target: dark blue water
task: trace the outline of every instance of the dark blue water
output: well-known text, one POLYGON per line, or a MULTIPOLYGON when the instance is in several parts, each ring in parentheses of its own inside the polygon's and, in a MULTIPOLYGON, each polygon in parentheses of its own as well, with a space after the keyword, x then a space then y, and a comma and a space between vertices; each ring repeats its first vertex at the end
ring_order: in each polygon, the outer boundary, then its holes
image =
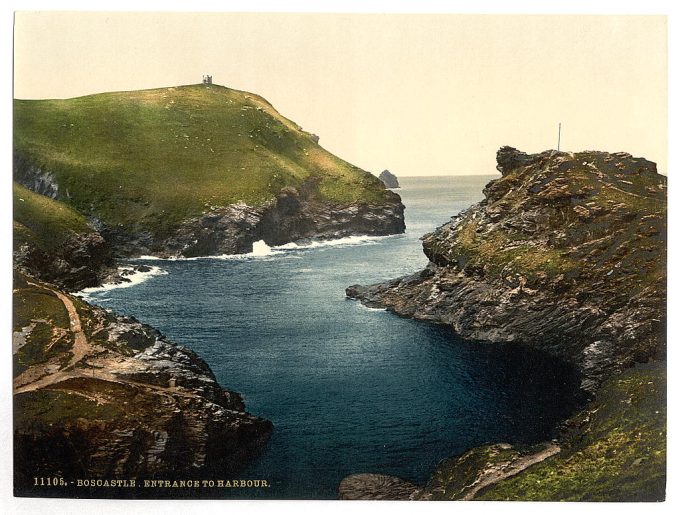
POLYGON ((356 283, 372 283, 419 270, 427 264, 418 238, 481 198, 481 189, 491 177, 439 177, 435 178, 403 178, 400 194, 406 207, 406 235, 324 247, 275 249, 272 255, 256 258, 147 261, 167 271, 133 287, 90 293, 89 300, 154 325, 172 339, 195 350, 210 364, 222 386, 243 393, 249 411, 273 421, 275 429, 265 453, 240 477, 265 478, 273 485, 270 489, 245 495, 275 498, 336 498, 338 482, 348 474, 362 472, 387 473, 422 484, 440 460, 486 442, 532 443, 549 437, 553 427, 573 410, 575 381, 572 370, 545 355, 515 347, 461 341, 447 328, 403 319, 384 311, 371 310, 344 297, 345 286, 356 283))

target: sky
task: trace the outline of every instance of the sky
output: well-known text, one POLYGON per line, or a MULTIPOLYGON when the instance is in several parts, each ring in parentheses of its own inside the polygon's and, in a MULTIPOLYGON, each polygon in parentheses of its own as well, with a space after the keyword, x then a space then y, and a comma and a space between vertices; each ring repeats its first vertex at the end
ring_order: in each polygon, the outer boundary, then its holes
POLYGON ((106 91, 133 90, 197 83, 208 72, 215 83, 260 94, 270 101, 279 112, 320 136, 320 144, 335 154, 375 174, 387 168, 398 176, 476 174, 495 173, 495 150, 506 144, 531 153, 557 147, 558 122, 562 124, 561 150, 624 151, 653 160, 664 174, 667 166, 667 29, 665 16, 610 16, 395 14, 81 13, 17 12, 14 37, 14 98, 66 98, 106 91))
MULTIPOLYGON (((13 10, 42 9, 230 9, 272 11, 303 3, 302 10, 439 10, 478 11, 571 12, 674 12, 674 3, 661 0, 550 0, 479 0, 438 2, 434 0, 331 0, 302 2, 286 0, 221 0, 217 6, 203 0, 118 0, 114 1, 12 0, 0 4, 4 30, 0 32, 2 70, 10 70, 14 43, 14 98, 60 98, 105 91, 160 87, 196 82, 207 72, 220 84, 256 92, 268 98, 280 112, 320 135, 324 147, 373 173, 388 168, 400 175, 493 173, 496 149, 506 143, 531 152, 556 146, 556 123, 563 122, 562 149, 623 150, 656 161, 664 174, 667 169, 666 19, 662 17, 615 16, 591 17, 416 15, 207 16, 163 15, 67 15, 19 13, 15 20, 16 33, 13 43, 10 22, 13 10)), ((13 499, 9 512, 40 513, 54 508, 65 514, 83 513, 82 501, 13 499)), ((130 515, 150 511, 147 503, 88 501, 89 510, 130 515)), ((161 505, 167 513, 222 513, 222 503, 186 504, 168 501, 161 505)), ((639 513, 636 503, 606 506, 583 503, 577 508, 583 513, 639 513)), ((677 246, 671 230, 669 242, 669 290, 678 291, 677 246)), ((669 496, 661 512, 677 504, 677 460, 669 459, 669 496)), ((11 305, 10 254, 8 249, 1 279, 4 306, 11 305)), ((542 513, 545 505, 516 502, 503 508, 510 513, 542 513)), ((0 389, 0 418, 11 420, 10 389, 0 389)), ((11 446, 0 450, 0 473, 11 478, 11 446)), ((669 300, 669 335, 680 334, 673 295, 669 300)), ((273 505, 250 503, 230 510, 270 514, 273 505)), ((11 102, 0 103, 4 134, 10 134, 11 102)), ((2 210, 1 238, 11 241, 10 210, 2 210)), ((389 503, 389 513, 412 514, 413 505, 389 503)), ((277 512, 296 513, 304 506, 294 503, 275 504, 277 512)), ((0 316, 3 334, 10 334, 11 313, 7 308, 0 316)), ((11 481, 0 481, 0 496, 9 505, 11 481)), ((323 510, 333 514, 347 511, 344 504, 323 503, 323 510)), ((0 90, 8 100, 11 77, 6 73, 0 80, 0 90)), ((353 511, 379 513, 381 506, 356 504, 353 511)), ((678 456, 677 434, 669 438, 669 458, 678 456)), ((3 149, 7 164, 12 161, 11 137, 7 136, 3 149)), ((11 377, 10 359, 1 361, 1 377, 11 377)), ((1 424, 2 441, 12 439, 11 424, 1 424)), ((455 508, 468 513, 488 508, 478 504, 455 508)), ((7 179, 4 202, 11 206, 11 179, 7 179)), ((669 392, 677 391, 676 374, 669 374, 669 392)), ((556 504, 550 510, 570 512, 574 505, 556 504)), ((678 427, 675 409, 669 415, 669 427, 678 427)), ((677 56, 678 30, 669 32, 677 56)), ((671 228, 679 226, 675 210, 670 210, 671 228)), ((677 92, 677 59, 673 67, 677 92)), ((677 116, 671 118, 677 135, 677 116)))

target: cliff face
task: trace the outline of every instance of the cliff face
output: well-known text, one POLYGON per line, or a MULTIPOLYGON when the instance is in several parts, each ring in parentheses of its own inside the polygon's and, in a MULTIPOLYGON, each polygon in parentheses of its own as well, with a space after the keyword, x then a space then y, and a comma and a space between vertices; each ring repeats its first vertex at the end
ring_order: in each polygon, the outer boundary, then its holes
POLYGON ((440 463, 426 485, 414 485, 395 478, 366 473, 348 477, 339 485, 341 498, 382 499, 652 501, 665 499, 666 427, 666 339, 666 177, 657 174, 655 164, 623 153, 583 152, 576 154, 552 151, 529 155, 505 146, 498 151, 497 160, 502 177, 485 186, 485 199, 421 239, 430 264, 420 273, 371 286, 350 286, 346 294, 368 305, 384 307, 400 315, 445 324, 464 337, 492 342, 511 341, 543 349, 578 365, 583 375, 582 387, 593 394, 592 401, 559 428, 556 439, 527 449, 500 443, 479 447, 440 463))
POLYGON ((271 246, 312 239, 316 240, 335 239, 355 235, 367 235, 376 236, 403 233, 405 229, 404 218, 404 207, 398 195, 386 191, 384 200, 381 204, 353 203, 331 203, 321 200, 315 195, 313 180, 302 184, 300 188, 286 187, 271 201, 261 206, 253 206, 243 203, 213 208, 207 213, 183 221, 166 236, 156 237, 149 233, 134 234, 104 228, 103 233, 119 254, 127 256, 154 255, 161 257, 192 257, 197 256, 250 253, 254 242, 261 240, 271 246))
POLYGON ((113 254, 109 245, 99 233, 88 222, 86 218, 67 206, 45 195, 36 193, 16 183, 13 188, 14 226, 13 257, 15 267, 43 281, 47 281, 67 290, 78 290, 99 284, 104 277, 113 271, 114 263, 113 254))
POLYGON ((113 270, 114 262, 110 247, 101 235, 97 233, 88 234, 73 234, 60 245, 58 249, 49 252, 30 243, 24 243, 16 247, 14 253, 14 261, 19 270, 32 274, 41 280, 55 284, 67 290, 78 290, 97 285, 113 270))
POLYGON ((428 268, 419 274, 368 287, 351 286, 346 293, 371 306, 386 307, 401 315, 447 324, 463 337, 487 341, 513 341, 542 348, 577 364, 585 376, 583 386, 593 392, 602 377, 635 363, 665 356, 665 306, 666 178, 657 173, 654 163, 622 153, 584 152, 575 154, 551 152, 529 155, 504 146, 497 155, 500 179, 490 182, 484 190, 485 200, 456 216, 448 223, 422 238, 424 251, 430 261, 428 268))
MULTIPOLYGON (((212 477, 239 471, 262 449, 272 430, 272 423, 246 413, 240 394, 222 389, 206 363, 190 350, 173 344, 157 331, 131 318, 116 316, 62 293, 53 287, 17 273, 15 277, 14 380, 14 408, 15 493, 29 496, 33 491, 33 477, 96 478, 118 479, 212 477)), ((68 486, 61 490, 60 495, 135 495, 129 491, 81 489, 70 492, 68 486)))

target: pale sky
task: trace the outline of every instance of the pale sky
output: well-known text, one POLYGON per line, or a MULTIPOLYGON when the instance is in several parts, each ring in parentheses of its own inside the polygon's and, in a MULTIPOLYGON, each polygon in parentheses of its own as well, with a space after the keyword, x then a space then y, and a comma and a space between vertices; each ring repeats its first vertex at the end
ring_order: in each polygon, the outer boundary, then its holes
POLYGON ((658 162, 660 172, 667 173, 667 24, 664 16, 609 16, 349 14, 17 13, 15 21, 15 98, 67 98, 98 92, 141 89, 198 83, 204 73, 212 74, 215 83, 260 94, 284 115, 320 136, 320 145, 341 157, 375 174, 387 168, 399 176, 495 173, 495 150, 507 144, 531 153, 557 147, 557 122, 562 122, 562 150, 625 151, 658 162))

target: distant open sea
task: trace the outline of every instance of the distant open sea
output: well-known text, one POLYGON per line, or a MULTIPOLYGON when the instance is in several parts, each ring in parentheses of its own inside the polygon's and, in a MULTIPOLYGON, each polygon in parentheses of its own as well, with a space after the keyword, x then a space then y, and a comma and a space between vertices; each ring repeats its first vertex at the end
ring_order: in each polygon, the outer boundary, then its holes
POLYGON ((511 345, 492 345, 461 340, 448 328, 401 318, 385 311, 370 309, 344 297, 347 285, 374 283, 417 271, 427 264, 419 238, 482 198, 481 189, 494 176, 400 177, 402 199, 406 207, 406 235, 375 238, 359 237, 304 246, 291 244, 271 249, 260 243, 252 255, 184 260, 144 260, 154 271, 138 277, 133 287, 88 290, 84 296, 94 303, 135 317, 158 328, 173 340, 196 351, 209 364, 223 387, 243 393, 248 411, 273 421, 275 430, 263 455, 238 477, 268 479, 269 490, 225 491, 225 497, 335 499, 340 480, 351 473, 370 472, 394 475, 418 483, 425 482, 439 461, 481 444, 493 442, 534 443, 550 437, 552 429, 574 409, 574 370, 546 355, 511 345))

